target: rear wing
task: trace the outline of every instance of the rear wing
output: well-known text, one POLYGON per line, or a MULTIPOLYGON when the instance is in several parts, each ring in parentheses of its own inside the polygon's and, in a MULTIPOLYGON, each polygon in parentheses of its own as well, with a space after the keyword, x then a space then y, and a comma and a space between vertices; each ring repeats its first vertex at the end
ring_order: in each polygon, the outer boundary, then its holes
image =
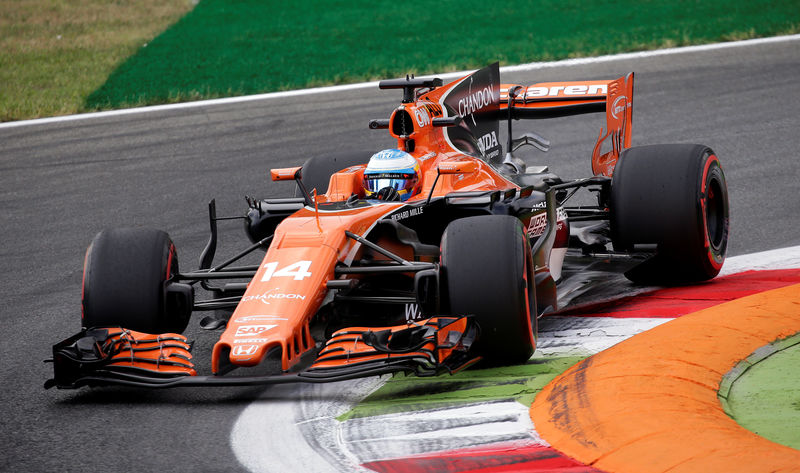
POLYGON ((592 155, 592 170, 595 175, 611 176, 621 151, 631 146, 632 102, 633 89, 633 72, 627 76, 612 80, 538 83, 527 87, 514 84, 500 84, 500 119, 542 119, 590 113, 606 112, 607 127, 601 130, 592 155), (602 144, 610 137, 610 150, 601 154, 602 144))

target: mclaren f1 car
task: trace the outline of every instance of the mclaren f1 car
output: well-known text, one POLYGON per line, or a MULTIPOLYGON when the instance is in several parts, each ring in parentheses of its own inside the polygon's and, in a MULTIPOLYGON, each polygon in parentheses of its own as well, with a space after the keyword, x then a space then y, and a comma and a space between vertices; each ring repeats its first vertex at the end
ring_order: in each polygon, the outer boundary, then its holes
POLYGON ((633 73, 614 80, 540 83, 528 86, 500 83, 498 63, 449 83, 435 78, 405 78, 381 81, 379 88, 402 90, 402 101, 387 118, 368 121, 370 130, 389 130, 397 148, 376 153, 313 157, 301 166, 270 170, 272 181, 295 181, 295 194, 279 199, 248 199, 244 228, 252 244, 233 258, 215 264, 218 218, 213 200, 209 205, 211 234, 197 270, 182 272, 171 238, 163 231, 140 228, 110 229, 97 234, 86 252, 83 275, 81 332, 53 346, 54 377, 45 386, 67 388, 116 384, 146 387, 245 385, 297 382, 325 382, 398 372, 427 376, 459 371, 477 362, 496 365, 525 363, 536 349, 538 318, 567 309, 559 293, 578 274, 563 265, 571 256, 625 260, 624 276, 638 284, 666 284, 702 281, 715 277, 724 262, 728 237, 728 204, 726 182, 718 157, 706 145, 674 144, 631 147, 633 73), (514 121, 594 113, 605 114, 606 124, 590 154, 592 176, 566 181, 543 166, 529 166, 518 156, 520 147, 530 146, 547 152, 550 142, 535 133, 511 134, 514 121), (222 332, 210 355, 210 375, 197 375, 185 330, 192 313, 206 311, 201 327, 222 332), (264 252, 260 264, 244 265, 243 256, 264 252), (577 191, 589 198, 589 205, 569 205, 577 191), (275 372, 253 371, 271 360, 275 372), (507 126, 507 141, 501 137, 500 125, 507 126))

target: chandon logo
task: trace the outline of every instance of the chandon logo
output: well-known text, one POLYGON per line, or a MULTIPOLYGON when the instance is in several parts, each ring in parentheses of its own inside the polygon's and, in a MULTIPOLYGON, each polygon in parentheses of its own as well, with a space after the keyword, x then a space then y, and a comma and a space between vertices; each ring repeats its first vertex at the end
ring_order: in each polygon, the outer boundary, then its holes
POLYGON ((458 101, 458 113, 463 117, 470 115, 479 110, 493 103, 494 91, 493 85, 489 85, 475 92, 470 91, 468 96, 458 101))
POLYGON ((258 295, 243 296, 241 300, 244 302, 258 300, 265 304, 270 304, 269 300, 288 299, 295 299, 304 300, 306 296, 297 294, 292 294, 276 293, 272 292, 280 288, 275 288, 258 295))

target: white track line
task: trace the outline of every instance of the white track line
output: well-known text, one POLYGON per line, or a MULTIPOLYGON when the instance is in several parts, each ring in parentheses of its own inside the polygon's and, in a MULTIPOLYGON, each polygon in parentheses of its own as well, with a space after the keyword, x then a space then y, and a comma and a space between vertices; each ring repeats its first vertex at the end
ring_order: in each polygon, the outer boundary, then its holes
POLYGON ((783 248, 727 258, 719 275, 721 276, 753 270, 774 270, 800 268, 800 246, 783 248))
MULTIPOLYGON (((377 87, 378 81, 295 90, 208 100, 100 112, 0 123, 0 129, 36 125, 145 113, 174 110, 276 99, 296 96, 331 93, 367 88, 377 87)), ((627 53, 547 62, 537 62, 519 65, 501 67, 500 72, 518 72, 560 67, 567 67, 606 62, 699 52, 800 40, 800 34, 728 42, 627 53)), ((436 77, 444 79, 452 79, 464 76, 473 71, 461 71, 420 77, 436 77)))
POLYGON ((587 357, 605 350, 635 335, 672 320, 672 318, 629 318, 595 317, 549 316, 545 323, 540 322, 539 337, 534 358, 544 358, 566 356, 580 356, 587 357))
POLYGON ((500 400, 456 406, 448 408, 388 414, 349 420, 339 424, 340 437, 344 440, 343 444, 361 463, 466 448, 498 443, 519 442, 529 445, 549 446, 536 433, 529 415, 529 407, 512 400, 500 400))
POLYGON ((305 471, 318 473, 353 472, 365 472, 370 471, 360 466, 361 460, 352 454, 341 435, 340 422, 335 418, 346 412, 386 381, 389 377, 383 376, 324 384, 277 385, 267 389, 260 400, 255 401, 242 411, 232 429, 230 436, 231 447, 237 459, 248 470, 254 473, 277 473, 297 471, 305 471))

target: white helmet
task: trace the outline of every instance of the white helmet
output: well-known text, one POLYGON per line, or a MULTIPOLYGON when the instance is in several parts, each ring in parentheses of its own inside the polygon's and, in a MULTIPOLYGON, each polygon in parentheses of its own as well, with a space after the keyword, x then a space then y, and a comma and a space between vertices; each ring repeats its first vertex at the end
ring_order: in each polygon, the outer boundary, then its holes
POLYGON ((408 153, 398 149, 389 149, 378 152, 371 157, 363 176, 363 185, 368 199, 372 198, 386 200, 399 200, 404 201, 419 191, 420 183, 419 175, 420 167, 416 159, 408 153))

